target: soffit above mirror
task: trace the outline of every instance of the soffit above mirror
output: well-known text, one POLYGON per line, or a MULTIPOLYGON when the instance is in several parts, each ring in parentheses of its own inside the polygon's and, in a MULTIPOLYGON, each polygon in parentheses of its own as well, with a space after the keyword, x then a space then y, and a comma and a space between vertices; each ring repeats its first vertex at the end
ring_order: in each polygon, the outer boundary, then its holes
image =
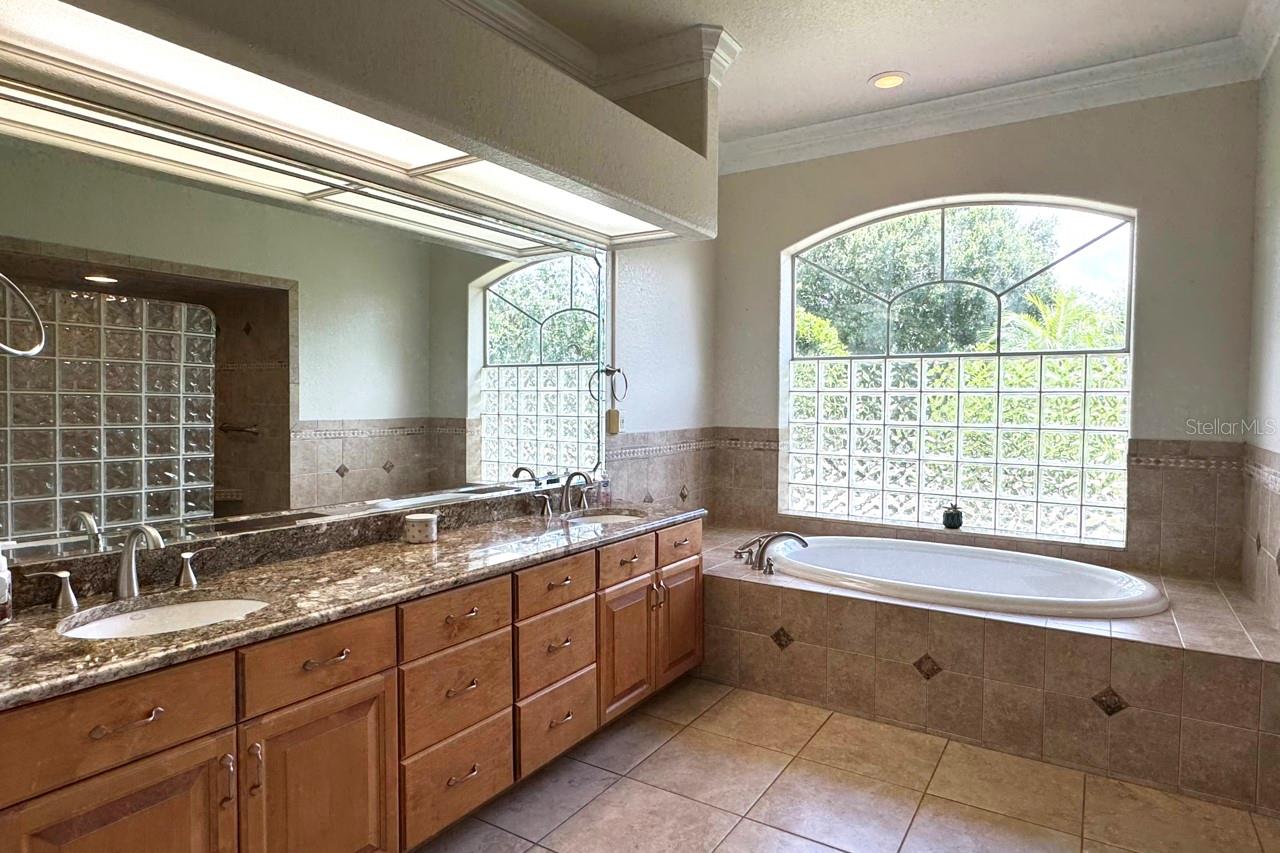
POLYGON ((0 72, 27 82, 0 80, 0 131, 207 180, 419 231, 445 242, 501 257, 524 257, 581 246, 601 248, 673 237, 669 231, 631 215, 456 148, 56 0, 14 0, 0 8, 0 72), (146 112, 191 120, 161 122, 118 105, 160 105, 146 112))

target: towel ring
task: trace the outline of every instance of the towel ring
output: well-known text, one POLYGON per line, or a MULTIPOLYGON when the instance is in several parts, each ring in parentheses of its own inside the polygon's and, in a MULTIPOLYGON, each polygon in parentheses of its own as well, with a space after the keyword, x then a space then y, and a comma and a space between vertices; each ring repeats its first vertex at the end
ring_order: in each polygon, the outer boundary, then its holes
POLYGON ((12 347, 0 341, 0 352, 13 356, 24 357, 33 357, 37 355, 44 349, 46 342, 46 334, 43 324, 33 303, 21 289, 8 277, 0 272, 0 283, 14 292, 22 301, 39 331, 39 339, 35 346, 26 350, 20 350, 12 347))

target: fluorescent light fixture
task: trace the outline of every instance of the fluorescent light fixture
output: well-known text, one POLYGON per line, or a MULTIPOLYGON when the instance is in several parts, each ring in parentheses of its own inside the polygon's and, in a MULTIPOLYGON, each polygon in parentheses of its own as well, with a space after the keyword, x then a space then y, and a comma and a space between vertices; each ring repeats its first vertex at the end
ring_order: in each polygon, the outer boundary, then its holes
POLYGON ((884 90, 896 88, 904 84, 909 76, 906 72, 900 71, 885 71, 872 76, 868 81, 875 88, 884 90))
POLYGON ((124 119, 106 112, 95 112, 76 105, 31 95, 22 90, 0 85, 0 127, 22 136, 56 144, 63 143, 114 159, 185 171, 192 170, 207 176, 227 179, 257 187, 303 195, 339 185, 335 179, 227 146, 218 145, 203 139, 124 119))
POLYGON ((434 172, 419 179, 428 182, 436 181, 523 208, 528 211, 548 216, 610 237, 658 231, 656 226, 549 184, 489 162, 478 161, 434 172))
POLYGON ((95 275, 87 275, 82 278, 86 281, 98 284, 116 284, 120 280, 106 275, 97 274, 95 275))
POLYGON ((362 154, 405 169, 456 158, 466 153, 237 67, 56 0, 7 0, 0 4, 0 40, 82 67, 92 77, 110 76, 265 125, 362 154))
POLYGON ((316 204, 360 211, 374 218, 410 227, 423 233, 459 236, 489 243, 516 252, 539 247, 540 242, 482 224, 473 224, 436 212, 410 199, 375 188, 362 188, 357 192, 344 192, 328 195, 315 201, 316 204))

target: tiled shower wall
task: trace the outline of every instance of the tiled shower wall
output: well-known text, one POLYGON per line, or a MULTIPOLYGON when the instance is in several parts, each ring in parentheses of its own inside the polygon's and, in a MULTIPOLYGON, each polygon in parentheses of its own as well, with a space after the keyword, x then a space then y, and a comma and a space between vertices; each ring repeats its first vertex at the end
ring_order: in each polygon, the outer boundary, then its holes
MULTIPOLYGON (((65 530, 73 512, 88 511, 102 524, 112 525, 208 516, 213 510, 214 315, 203 306, 29 286, 25 288, 46 325, 46 350, 37 358, 4 357, 3 423, 4 499, 0 504, 0 521, 7 535, 22 536, 65 530)), ((36 331, 25 308, 9 293, 6 309, 7 340, 22 347, 34 343, 36 331)))
POLYGON ((1280 626, 1280 543, 1280 454, 1250 445, 1245 445, 1245 491, 1243 519, 1242 575, 1243 583, 1251 598, 1263 604, 1273 624, 1280 626))

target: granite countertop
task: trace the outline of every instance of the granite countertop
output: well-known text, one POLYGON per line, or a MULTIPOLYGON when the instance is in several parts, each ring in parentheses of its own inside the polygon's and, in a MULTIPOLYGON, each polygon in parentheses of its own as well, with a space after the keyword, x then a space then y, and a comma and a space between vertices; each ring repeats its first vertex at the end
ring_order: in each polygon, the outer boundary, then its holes
MULTIPOLYGON (((706 510, 614 505, 613 509, 641 514, 625 522, 571 525, 557 519, 523 517, 443 531, 435 544, 412 545, 394 541, 228 571, 204 581, 195 592, 168 590, 143 593, 149 602, 161 604, 196 598, 247 598, 267 601, 269 606, 244 618, 188 630, 131 639, 77 640, 56 633, 60 617, 44 606, 18 612, 12 622, 0 628, 0 710, 60 695, 425 596, 678 523, 703 517, 706 510)), ((87 608, 108 602, 107 596, 82 599, 81 620, 87 608)))

